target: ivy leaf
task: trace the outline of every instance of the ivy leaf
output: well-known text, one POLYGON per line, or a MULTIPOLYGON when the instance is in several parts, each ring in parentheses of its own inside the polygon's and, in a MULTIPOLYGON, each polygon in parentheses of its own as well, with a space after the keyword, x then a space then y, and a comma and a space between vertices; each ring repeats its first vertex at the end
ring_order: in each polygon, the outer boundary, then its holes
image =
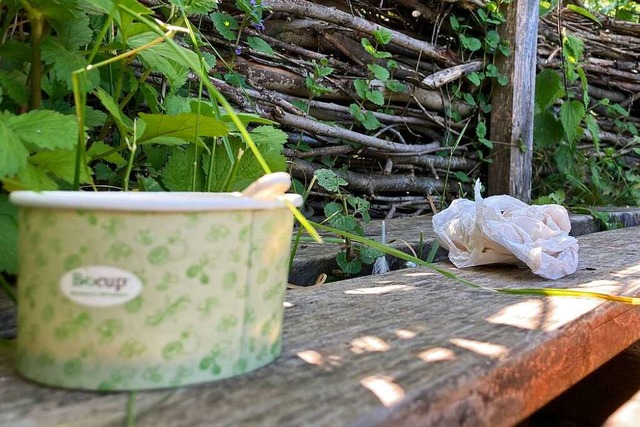
POLYGON ((491 31, 488 31, 485 37, 485 41, 488 46, 492 48, 497 48, 501 40, 498 32, 494 30, 489 30, 491 31))
POLYGON ((377 79, 383 81, 383 82, 388 80, 390 76, 390 75, 389 71, 385 68, 377 64, 368 64, 367 66, 368 68, 374 75, 377 79))
POLYGON ((468 183, 472 181, 471 180, 468 175, 464 172, 460 171, 456 171, 454 174, 455 177, 457 181, 464 183, 468 183))
POLYGON ((369 212, 370 206, 370 202, 360 197, 348 196, 346 200, 350 206, 354 207, 354 215, 360 213, 362 217, 365 222, 370 222, 370 216, 369 212))
POLYGON ((361 108, 358 104, 352 103, 349 108, 350 113, 357 121, 362 122, 365 118, 361 108))
POLYGON ((535 103, 539 111, 545 110, 552 105, 559 99, 564 96, 564 90, 560 76, 556 71, 549 69, 545 69, 536 76, 535 103))
POLYGON ((368 130, 373 130, 377 129, 382 126, 381 124, 375 116, 371 111, 366 111, 364 114, 364 120, 362 120, 362 123, 364 127, 368 130))
POLYGON ((497 81, 501 86, 505 86, 508 84, 509 80, 507 75, 505 74, 500 74, 497 79, 497 81))
POLYGON ((8 176, 13 176, 26 166, 29 153, 22 142, 6 122, 6 118, 9 114, 0 114, 0 141, 3 141, 0 144, 0 178, 8 176))
POLYGON ((248 36, 247 41, 250 47, 255 50, 263 53, 269 56, 274 56, 275 54, 273 50, 270 45, 261 38, 252 36, 248 36))
POLYGON ((392 56, 392 54, 388 52, 384 51, 377 51, 372 54, 372 56, 376 59, 384 59, 391 58, 392 56))
POLYGON ((351 260, 347 260, 347 256, 346 252, 341 252, 336 256, 336 260, 338 265, 343 272, 348 275, 358 274, 362 269, 362 261, 358 258, 351 260))
POLYGON ((380 257, 384 256, 384 253, 376 249, 365 246, 359 246, 359 252, 360 258, 364 264, 370 265, 374 263, 380 257))
POLYGON ((450 15, 449 18, 450 25, 452 29, 452 30, 456 32, 460 30, 460 24, 457 17, 453 15, 450 15))
POLYGON ((362 38, 361 41, 361 43, 366 52, 372 55, 373 55, 377 52, 375 48, 367 38, 362 38))
POLYGON ((477 138, 485 138, 487 134, 487 127, 485 122, 484 121, 480 121, 477 125, 475 130, 477 138))
POLYGON ((384 96, 382 92, 378 90, 374 90, 372 91, 368 91, 366 94, 366 99, 379 106, 380 106, 384 105, 385 99, 384 101, 384 96))
POLYGON ((467 79, 476 86, 480 86, 481 82, 481 78, 479 73, 475 72, 474 72, 467 75, 467 79))
POLYGON ((214 25, 216 29, 226 40, 230 41, 235 42, 236 38, 235 30, 239 28, 237 21, 230 15, 226 13, 222 12, 213 12, 210 16, 214 25))
POLYGON ((568 142, 572 142, 576 141, 579 135, 578 127, 585 116, 586 111, 584 105, 578 101, 570 101, 563 104, 560 110, 560 117, 563 129, 568 142))
POLYGON ((55 111, 47 110, 33 110, 27 113, 17 116, 12 116, 6 121, 15 134, 24 142, 38 148, 49 149, 61 148, 62 149, 70 149, 74 148, 77 142, 78 126, 75 116, 64 115, 55 111))
POLYGON ((334 172, 328 169, 319 169, 314 172, 314 176, 316 176, 318 185, 330 192, 340 192, 340 186, 346 186, 348 183, 334 172))
POLYGON ((392 32, 385 28, 380 27, 379 29, 372 31, 372 33, 377 42, 383 45, 385 45, 392 41, 392 32))
POLYGON ((18 235, 17 216, 17 208, 9 202, 7 195, 0 195, 0 240, 2 243, 0 246, 0 272, 5 272, 11 274, 17 274, 17 250, 18 246, 17 239, 18 235))
POLYGON ((342 213, 342 207, 339 203, 335 202, 330 202, 324 205, 324 214, 326 218, 332 218, 337 215, 342 213))
POLYGON ((474 37, 468 37, 462 34, 459 34, 459 39, 462 45, 467 49, 473 52, 480 50, 482 48, 482 44, 480 40, 474 37))
POLYGON ((389 80, 385 82, 385 87, 389 90, 395 93, 401 93, 405 92, 407 88, 406 85, 396 80, 389 80))
POLYGON ((366 93, 367 93, 369 89, 369 85, 367 81, 365 80, 360 79, 356 79, 355 81, 354 79, 354 86, 359 97, 363 99, 366 99, 366 93))
POLYGON ((355 217, 351 215, 345 215, 337 214, 329 221, 332 226, 339 229, 344 231, 351 232, 355 230, 357 226, 357 221, 355 217))
POLYGON ((150 143, 152 139, 156 139, 159 137, 169 137, 194 142, 200 137, 220 137, 228 134, 228 128, 225 123, 212 117, 190 113, 184 113, 175 115, 157 114, 150 114, 140 113, 139 116, 142 121, 146 123, 146 127, 142 135, 137 142, 142 143, 150 143))

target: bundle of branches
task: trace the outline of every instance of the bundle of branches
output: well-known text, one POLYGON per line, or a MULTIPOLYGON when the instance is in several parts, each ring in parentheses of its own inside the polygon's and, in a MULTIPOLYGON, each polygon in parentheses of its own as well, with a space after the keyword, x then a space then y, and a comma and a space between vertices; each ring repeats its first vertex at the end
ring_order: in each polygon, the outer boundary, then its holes
POLYGON ((637 174, 637 169, 640 164, 640 145, 637 137, 640 119, 640 24, 613 19, 573 5, 559 11, 555 10, 542 18, 539 25, 538 64, 539 70, 546 69, 557 70, 563 79, 564 93, 574 93, 574 99, 585 100, 588 110, 581 124, 584 129, 579 149, 591 156, 606 156, 606 149, 611 148, 625 172, 630 172, 629 178, 637 174), (577 73, 573 85, 569 73, 577 73))
MULTIPOLYGON (((348 182, 344 190, 371 201, 373 214, 380 216, 415 214, 430 210, 444 192, 459 191, 458 180, 469 182, 479 173, 477 153, 472 148, 478 116, 471 105, 453 96, 452 84, 461 84, 464 76, 483 69, 482 61, 461 58, 453 51, 460 43, 448 20, 452 11, 467 16, 483 2, 448 0, 405 0, 390 2, 375 0, 334 1, 330 0, 263 0, 264 14, 260 22, 248 26, 247 15, 233 2, 219 2, 219 12, 197 20, 201 35, 223 58, 212 73, 214 83, 238 108, 278 122, 290 135, 285 154, 290 161, 292 175, 304 185, 309 183, 316 169, 330 168, 348 182)), ((323 198, 329 197, 317 186, 312 193, 323 198)))

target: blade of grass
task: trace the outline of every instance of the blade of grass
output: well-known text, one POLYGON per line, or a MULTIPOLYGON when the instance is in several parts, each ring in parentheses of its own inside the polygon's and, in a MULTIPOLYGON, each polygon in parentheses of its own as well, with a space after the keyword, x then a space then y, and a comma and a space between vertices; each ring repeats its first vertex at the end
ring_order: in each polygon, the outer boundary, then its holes
POLYGON ((340 236, 347 237, 354 241, 376 249, 388 254, 407 261, 411 261, 417 264, 433 270, 448 278, 465 285, 476 289, 505 294, 515 295, 540 296, 578 297, 623 303, 633 305, 640 305, 640 297, 620 296, 589 291, 585 291, 565 289, 543 288, 493 288, 477 284, 460 277, 449 271, 430 262, 427 262, 391 247, 372 240, 325 225, 311 222, 315 228, 331 232, 340 236))

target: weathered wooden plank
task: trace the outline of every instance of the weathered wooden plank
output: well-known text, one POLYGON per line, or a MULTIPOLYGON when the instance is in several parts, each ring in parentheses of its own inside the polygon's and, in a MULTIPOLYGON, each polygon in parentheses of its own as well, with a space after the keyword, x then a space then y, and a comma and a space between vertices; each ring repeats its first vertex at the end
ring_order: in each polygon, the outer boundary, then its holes
POLYGON ((505 6, 506 23, 502 25, 500 31, 502 39, 508 41, 513 50, 511 55, 507 57, 499 55, 496 61, 498 69, 509 77, 509 84, 502 87, 496 84, 492 97, 491 129, 490 136, 495 143, 492 153, 493 162, 489 166, 488 188, 489 194, 508 194, 527 202, 531 200, 533 133, 534 94, 536 63, 536 52, 538 17, 538 0, 515 0, 505 6))
MULTIPOLYGON (((640 308, 577 298, 525 298, 471 290, 424 269, 412 269, 325 285, 317 289, 290 291, 287 297, 284 354, 274 364, 242 377, 170 391, 139 393, 139 426, 171 425, 262 426, 482 425, 503 426, 515 424, 640 338, 640 308)), ((579 237, 582 256, 577 274, 552 282, 543 280, 520 268, 480 268, 461 271, 463 277, 490 286, 578 288, 632 295, 640 293, 640 226, 579 237)), ((21 380, 7 366, 10 352, 0 348, 0 425, 121 425, 124 414, 125 394, 102 395, 45 388, 21 380)))

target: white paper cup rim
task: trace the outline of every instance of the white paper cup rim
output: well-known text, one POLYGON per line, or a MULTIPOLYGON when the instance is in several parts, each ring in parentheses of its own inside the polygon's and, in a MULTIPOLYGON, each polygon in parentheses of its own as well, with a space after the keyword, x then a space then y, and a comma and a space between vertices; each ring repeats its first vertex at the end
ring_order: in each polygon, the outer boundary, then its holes
POLYGON ((104 211, 165 212, 188 212, 277 209, 286 207, 285 201, 289 201, 295 206, 302 206, 302 197, 297 194, 284 194, 268 199, 255 199, 238 192, 227 193, 169 192, 93 192, 71 191, 15 191, 10 194, 10 201, 14 204, 19 206, 56 209, 82 209, 104 211))

